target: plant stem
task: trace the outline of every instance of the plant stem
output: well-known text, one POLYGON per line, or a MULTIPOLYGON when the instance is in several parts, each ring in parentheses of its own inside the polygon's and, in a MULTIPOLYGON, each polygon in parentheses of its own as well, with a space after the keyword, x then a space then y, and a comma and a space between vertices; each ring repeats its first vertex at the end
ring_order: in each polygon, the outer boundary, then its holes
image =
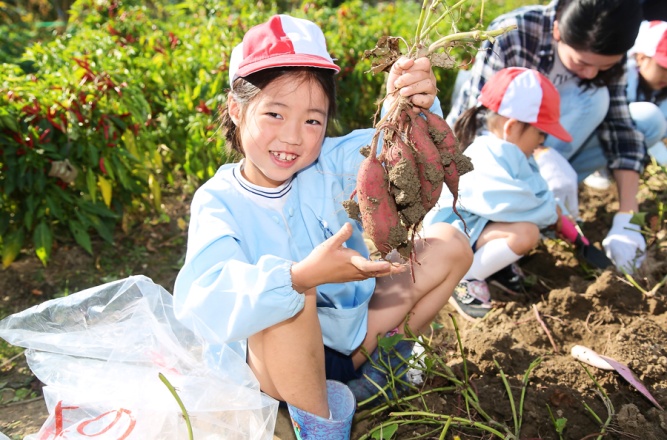
POLYGON ((478 31, 461 32, 445 36, 431 44, 428 48, 427 55, 434 53, 438 49, 449 46, 452 43, 456 41, 472 41, 474 42, 484 40, 493 40, 495 37, 517 28, 516 24, 501 29, 490 31, 484 31, 476 30, 478 31))
POLYGON ((193 440, 193 433, 192 426, 190 420, 189 415, 181 399, 173 386, 163 374, 159 372, 159 377, 162 382, 166 385, 170 392, 176 400, 180 408, 185 421, 188 432, 188 439, 193 440))
POLYGON ((505 435, 499 431, 482 423, 459 417, 426 412, 427 411, 415 411, 413 412, 393 412, 388 415, 395 417, 401 417, 418 416, 425 417, 429 420, 439 419, 450 420, 465 425, 477 428, 496 435, 501 438, 505 438, 505 435))
POLYGON ((538 357, 531 363, 525 373, 523 378, 523 382, 521 394, 519 405, 519 417, 518 426, 516 432, 517 438, 519 438, 520 430, 522 424, 525 396, 529 381, 529 378, 533 370, 542 362, 542 358, 538 357))
MULTIPOLYGON (((423 42, 427 38, 429 34, 446 16, 451 14, 451 10, 456 8, 469 0, 459 0, 459 2, 454 5, 450 7, 445 4, 445 11, 436 19, 430 25, 427 29, 420 34, 418 42, 423 42)), ((454 32, 456 33, 452 35, 455 35, 459 32, 454 32)), ((452 20, 453 23, 456 20, 452 20)))
POLYGON ((450 419, 448 419, 444 426, 440 436, 439 439, 440 440, 445 440, 445 437, 451 425, 452 421, 451 417, 450 419))
POLYGON ((427 2, 430 0, 423 0, 417 27, 412 48, 411 47, 410 54, 411 54, 413 50, 417 45, 417 43, 421 40, 420 35, 424 25, 427 21, 430 14, 430 8, 431 7, 427 8, 427 2))
POLYGON ((494 363, 498 369, 503 383, 505 387, 507 392, 513 418, 515 430, 515 436, 518 440, 519 437, 520 425, 511 388, 508 380, 504 372, 501 368, 497 361, 494 358, 494 363))

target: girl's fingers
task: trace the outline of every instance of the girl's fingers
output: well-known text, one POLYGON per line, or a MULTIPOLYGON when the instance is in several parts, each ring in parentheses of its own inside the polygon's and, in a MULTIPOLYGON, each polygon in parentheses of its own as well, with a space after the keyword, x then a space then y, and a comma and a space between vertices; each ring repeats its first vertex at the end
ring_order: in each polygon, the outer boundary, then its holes
POLYGON ((424 78, 405 86, 400 89, 399 93, 403 96, 409 96, 421 94, 431 94, 435 95, 436 91, 436 87, 430 78, 424 78))
POLYGON ((335 234, 322 244, 324 246, 329 246, 334 249, 337 249, 343 246, 344 243, 351 237, 352 233, 352 228, 349 223, 345 223, 335 234))

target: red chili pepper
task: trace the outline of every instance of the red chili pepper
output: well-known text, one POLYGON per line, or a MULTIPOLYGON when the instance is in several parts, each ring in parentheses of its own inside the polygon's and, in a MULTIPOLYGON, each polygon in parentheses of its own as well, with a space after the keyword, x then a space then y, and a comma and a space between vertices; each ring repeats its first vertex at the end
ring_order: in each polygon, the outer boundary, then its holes
POLYGON ((39 104, 36 100, 32 105, 25 105, 22 109, 23 112, 29 115, 36 115, 40 113, 40 108, 39 104))
POLYGON ((40 135, 39 140, 39 142, 42 143, 46 137, 47 137, 51 130, 52 129, 48 128, 40 135))
POLYGON ((179 41, 178 36, 177 38, 173 32, 169 32, 168 34, 170 42, 171 48, 172 49, 173 49, 178 45, 179 41))
POLYGON ((105 161, 104 157, 101 157, 99 161, 99 167, 102 173, 106 175, 107 173, 107 171, 105 167, 105 161))
POLYGON ((79 58, 73 57, 73 60, 82 68, 88 72, 92 73, 92 71, 90 67, 89 61, 85 59, 81 59, 79 58))
POLYGON ((207 115, 211 115, 211 111, 206 104, 204 100, 200 100, 200 102, 196 108, 197 111, 203 113, 207 115))
POLYGON ((85 119, 81 113, 80 110, 80 106, 78 102, 73 100, 72 105, 69 110, 73 112, 77 118, 78 122, 80 123, 84 123, 85 119), (75 105, 78 108, 74 108, 75 105))

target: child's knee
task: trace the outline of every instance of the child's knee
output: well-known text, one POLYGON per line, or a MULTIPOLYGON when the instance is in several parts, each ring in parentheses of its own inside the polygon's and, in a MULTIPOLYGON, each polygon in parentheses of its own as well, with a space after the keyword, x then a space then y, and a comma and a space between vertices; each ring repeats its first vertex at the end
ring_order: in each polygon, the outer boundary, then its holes
POLYGON ((521 224, 521 227, 514 236, 512 241, 514 242, 513 251, 519 255, 525 255, 539 245, 540 235, 539 228, 535 224, 526 222, 521 224))

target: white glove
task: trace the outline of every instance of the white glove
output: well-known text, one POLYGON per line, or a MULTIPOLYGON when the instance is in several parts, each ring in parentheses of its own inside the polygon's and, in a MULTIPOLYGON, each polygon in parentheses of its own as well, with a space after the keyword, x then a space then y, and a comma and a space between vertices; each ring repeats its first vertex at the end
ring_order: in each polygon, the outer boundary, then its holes
POLYGON ((534 157, 539 167, 541 176, 545 179, 548 185, 549 189, 553 192, 555 197, 566 210, 569 215, 573 218, 579 218, 578 197, 578 183, 577 174, 568 161, 557 151, 551 148, 544 148, 534 152, 534 157))
POLYGON ((619 212, 614 215, 612 227, 602 244, 606 252, 607 257, 611 259, 619 270, 632 274, 641 264, 645 258, 646 243, 638 225, 629 223, 634 214, 619 212))

